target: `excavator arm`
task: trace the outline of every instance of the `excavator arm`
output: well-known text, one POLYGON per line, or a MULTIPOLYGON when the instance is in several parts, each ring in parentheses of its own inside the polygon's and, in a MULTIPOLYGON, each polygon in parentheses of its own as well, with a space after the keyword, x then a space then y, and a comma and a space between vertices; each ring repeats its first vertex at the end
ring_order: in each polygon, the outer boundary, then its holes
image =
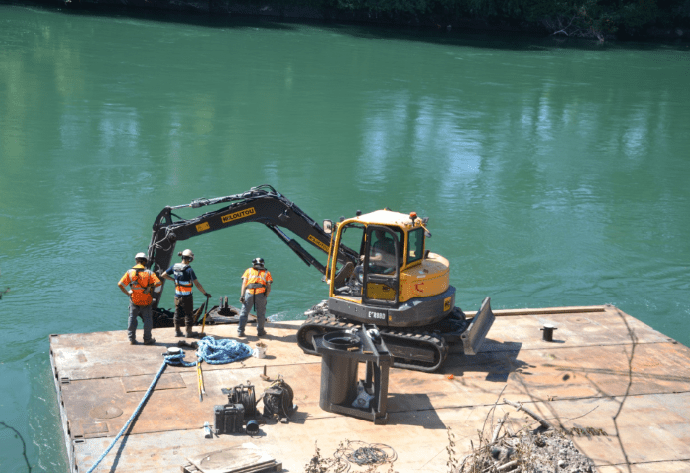
MULTIPOLYGON (((156 272, 165 271, 171 264, 176 243, 199 235, 249 222, 256 222, 264 224, 272 231, 309 266, 313 266, 325 276, 326 268, 294 239, 283 232, 281 226, 325 253, 329 253, 331 235, 299 208, 269 185, 262 185, 251 189, 244 193, 209 199, 198 199, 188 204, 163 208, 156 218, 153 228, 152 239, 148 250, 149 268, 156 272), (184 208, 197 208, 225 203, 229 204, 219 209, 210 211, 192 219, 183 219, 174 214, 173 210, 184 208)), ((359 256, 357 252, 341 244, 338 249, 337 260, 342 264, 349 262, 356 263, 359 256)), ((157 307, 162 291, 154 295, 153 306, 157 307)))

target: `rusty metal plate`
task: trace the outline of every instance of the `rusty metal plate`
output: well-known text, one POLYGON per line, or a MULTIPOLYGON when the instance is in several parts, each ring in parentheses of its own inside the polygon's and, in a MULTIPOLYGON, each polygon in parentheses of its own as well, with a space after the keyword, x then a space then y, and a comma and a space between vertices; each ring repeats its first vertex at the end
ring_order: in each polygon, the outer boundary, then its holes
MULTIPOLYGON (((99 378, 126 377, 156 373, 163 361, 162 355, 169 346, 176 346, 179 339, 175 337, 174 328, 161 328, 152 330, 157 343, 151 346, 140 344, 133 346, 129 344, 126 331, 102 332, 50 336, 50 355, 57 369, 59 377, 73 381, 99 378), (77 355, 78 350, 82 352, 87 362, 77 355)), ((320 359, 297 350, 295 332, 302 321, 291 321, 291 323, 266 323, 268 336, 261 339, 269 345, 268 355, 265 359, 250 358, 237 363, 244 366, 261 366, 274 363, 283 364, 286 356, 290 356, 290 361, 312 363, 319 363, 320 359)), ((234 338, 237 334, 236 325, 216 325, 204 327, 206 334, 222 338, 234 338)), ((240 340, 253 348, 258 339, 252 326, 247 329, 247 337, 240 340)), ((195 361, 194 351, 185 350, 185 361, 195 361)), ((228 365, 204 365, 205 370, 223 369, 228 365)), ((187 371, 195 373, 195 368, 178 368, 177 371, 187 371)))
POLYGON ((690 471, 690 461, 666 461, 662 462, 639 463, 629 466, 625 465, 598 466, 598 473, 673 473, 686 473, 690 471))
MULTIPOLYGON (((263 434, 250 440, 260 449, 280 462, 287 471, 303 471, 318 446, 323 457, 330 457, 345 439, 390 445, 399 455, 393 469, 400 472, 426 471, 433 472, 446 471, 448 436, 446 428, 450 427, 455 437, 455 452, 460 459, 470 451, 470 439, 477 445, 477 431, 490 416, 493 405, 461 408, 405 412, 390 415, 387 425, 376 425, 368 421, 336 415, 285 424, 277 422, 260 426, 263 434)), ((667 394, 649 406, 646 397, 630 397, 618 419, 622 442, 630 462, 636 465, 657 462, 658 468, 638 471, 659 473, 685 471, 672 466, 682 465, 690 450, 687 440, 666 434, 671 426, 683 427, 686 421, 679 415, 663 415, 657 419, 661 428, 650 431, 648 421, 670 404, 686 405, 685 415, 690 408, 690 396, 686 394, 667 394)), ((97 471, 109 472, 116 461, 118 472, 178 471, 188 458, 204 452, 220 450, 244 443, 250 438, 243 434, 214 436, 211 440, 204 438, 203 428, 131 435, 123 440, 125 444, 118 456, 108 455, 97 471)), ((593 459, 598 467, 623 465, 625 461, 612 419, 622 399, 599 399, 530 404, 530 409, 552 420, 557 416, 567 428, 591 427, 605 431, 608 435, 572 437, 578 448, 593 459)), ((86 470, 109 444, 109 439, 93 439, 74 446, 79 471, 86 470)), ((523 424, 523 414, 508 406, 499 406, 494 418, 499 419, 507 412, 518 430, 523 424)), ((609 473, 616 470, 600 470, 609 473)))
MULTIPOLYGON (((196 370, 167 366, 156 390, 114 455, 108 455, 97 471, 111 471, 115 466, 118 472, 177 471, 192 456, 241 444, 247 437, 240 434, 205 439, 202 425, 213 420, 213 405, 228 403, 221 390, 251 381, 260 393, 271 384, 260 377, 282 375, 292 388, 298 409, 288 425, 277 422, 264 425, 254 443, 291 471, 302 471, 314 452, 316 439, 323 455, 331 455, 344 439, 390 444, 399 454, 396 471, 446 471, 447 426, 455 432, 458 456, 465 454, 497 400, 497 417, 509 412, 517 427, 528 418, 501 403, 502 398, 531 404, 534 411, 561 421, 566 428, 602 429, 608 436, 577 437, 576 444, 600 466, 615 469, 628 459, 636 465, 657 464, 664 473, 690 457, 690 350, 614 308, 606 307, 604 311, 577 313, 539 311, 533 315, 499 317, 488 335, 493 341, 486 352, 473 356, 450 355, 441 372, 429 373, 390 369, 387 426, 322 411, 319 406, 321 359, 303 354, 296 344, 294 333, 300 322, 267 324, 269 357, 225 365, 204 366, 204 382, 207 393, 199 402, 196 370), (559 327, 553 343, 541 340, 540 327, 547 319, 559 327), (628 359, 634 342, 626 327, 631 327, 637 335, 633 360, 628 359), (613 419, 625 398, 625 405, 614 425, 613 419)), ((51 337, 51 353, 56 379, 68 378, 69 382, 57 384, 64 407, 60 414, 82 437, 69 454, 80 471, 88 469, 136 409, 162 362, 160 355, 167 343, 175 344, 174 329, 155 329, 160 346, 125 348, 124 332, 85 334, 51 337), (93 406, 118 407, 124 414, 101 423, 93 421, 93 406), (88 363, 79 360, 78 351, 84 350, 88 363)), ((236 332, 235 326, 206 327, 207 334, 231 338, 236 332)), ((245 341, 252 346, 258 339, 250 335, 245 341)), ((114 414, 107 407, 97 416, 114 414)), ((364 366, 360 366, 359 377, 364 377, 364 366)))
MULTIPOLYGON (((135 392, 146 392, 149 388, 153 380, 152 376, 135 376, 131 377, 124 377, 120 379, 126 393, 135 392)), ((166 375, 161 377, 156 384, 154 390, 177 389, 183 389, 187 387, 180 374, 176 373, 174 374, 166 375)))
POLYGON ((89 422, 85 421, 80 422, 81 430, 81 435, 85 438, 90 438, 103 437, 107 436, 109 430, 107 422, 93 421, 89 422))
POLYGON ((116 418, 122 415, 123 411, 119 408, 115 406, 109 405, 101 405, 95 407, 89 412, 89 416, 95 419, 111 419, 116 418))
POLYGON ((189 457, 188 460, 195 466, 204 473, 217 473, 238 472, 257 469, 274 464, 276 460, 252 443, 244 443, 244 444, 223 449, 195 455, 189 457))

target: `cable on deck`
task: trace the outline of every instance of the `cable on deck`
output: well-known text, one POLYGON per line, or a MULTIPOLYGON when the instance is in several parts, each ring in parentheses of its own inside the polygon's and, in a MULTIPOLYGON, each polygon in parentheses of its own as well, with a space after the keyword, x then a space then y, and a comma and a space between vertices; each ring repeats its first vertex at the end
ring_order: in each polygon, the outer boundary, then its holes
POLYGON ((173 355, 166 355, 152 383, 132 415, 108 447, 87 472, 92 473, 95 469, 110 451, 123 434, 129 427, 133 420, 137 418, 146 402, 149 398, 167 365, 187 367, 194 367, 201 360, 209 364, 224 364, 242 360, 252 356, 252 349, 247 345, 234 340, 226 339, 217 340, 212 337, 207 336, 198 341, 197 357, 199 358, 194 362, 184 362, 184 351, 180 349, 180 353, 173 355))

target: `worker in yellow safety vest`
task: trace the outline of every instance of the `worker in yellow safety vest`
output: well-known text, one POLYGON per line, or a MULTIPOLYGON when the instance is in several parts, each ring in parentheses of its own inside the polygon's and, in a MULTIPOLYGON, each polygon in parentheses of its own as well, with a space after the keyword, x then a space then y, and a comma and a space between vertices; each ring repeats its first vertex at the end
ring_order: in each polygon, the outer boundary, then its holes
POLYGON ((128 324, 128 338, 131 344, 136 344, 137 317, 141 317, 144 323, 144 334, 143 339, 145 345, 153 345, 156 341, 152 336, 153 321, 152 314, 152 305, 153 297, 151 293, 162 285, 156 274, 145 268, 148 260, 146 253, 141 252, 135 255, 136 264, 132 269, 128 270, 118 283, 118 287, 130 298, 130 306, 128 324), (127 290, 127 286, 132 287, 127 290))
POLYGON ((238 336, 243 337, 250 309, 254 307, 256 312, 257 320, 257 335, 260 337, 266 335, 265 328, 265 317, 267 298, 270 293, 273 280, 271 274, 265 267, 263 258, 255 258, 252 263, 252 267, 247 269, 242 276, 242 281, 240 302, 242 303, 242 308, 240 312, 238 330, 238 336))

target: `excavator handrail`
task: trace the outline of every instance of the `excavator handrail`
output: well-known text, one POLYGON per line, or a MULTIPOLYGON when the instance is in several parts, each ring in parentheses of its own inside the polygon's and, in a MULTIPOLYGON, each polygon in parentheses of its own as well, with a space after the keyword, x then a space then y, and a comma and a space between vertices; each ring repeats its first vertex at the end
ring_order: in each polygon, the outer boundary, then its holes
MULTIPOLYGON (((244 223, 257 222, 267 226, 309 266, 313 266, 325 276, 326 268, 294 239, 283 232, 280 228, 285 228, 330 256, 332 235, 325 232, 322 227, 297 206, 269 185, 263 184, 242 193, 208 199, 204 198, 196 199, 188 204, 164 207, 156 217, 153 227, 153 234, 148 250, 148 268, 159 273, 170 267, 176 243, 197 236, 244 223), (174 214, 172 210, 184 208, 197 208, 224 203, 228 205, 190 219, 184 219, 174 214)), ((340 263, 356 262, 360 256, 357 252, 341 244, 337 252, 337 258, 340 263)), ((153 307, 157 307, 163 289, 154 295, 153 307)))

